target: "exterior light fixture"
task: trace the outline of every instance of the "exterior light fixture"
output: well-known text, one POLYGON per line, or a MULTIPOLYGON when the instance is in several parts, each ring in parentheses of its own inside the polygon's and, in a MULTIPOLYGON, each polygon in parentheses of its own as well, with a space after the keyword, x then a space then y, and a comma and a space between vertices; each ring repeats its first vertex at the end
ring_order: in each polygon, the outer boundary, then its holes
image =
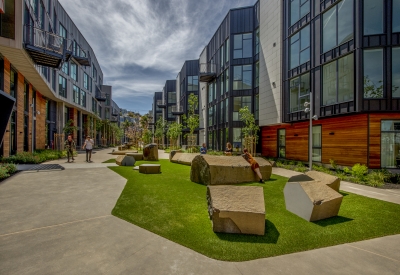
POLYGON ((309 121, 310 119, 309 128, 309 169, 311 172, 312 168, 312 126, 313 120, 317 120, 318 118, 318 116, 317 115, 313 115, 313 108, 312 104, 313 100, 312 92, 310 92, 310 102, 306 102, 304 103, 304 107, 307 108, 303 111, 306 113, 309 113, 309 121))

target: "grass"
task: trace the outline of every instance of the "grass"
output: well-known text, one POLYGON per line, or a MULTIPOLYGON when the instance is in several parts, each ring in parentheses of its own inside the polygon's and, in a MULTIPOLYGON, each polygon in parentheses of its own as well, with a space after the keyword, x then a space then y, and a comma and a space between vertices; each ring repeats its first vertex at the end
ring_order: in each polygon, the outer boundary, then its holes
MULTIPOLYGON (((319 248, 395 234, 399 234, 400 205, 343 192, 344 196, 339 216, 317 222, 308 222, 287 211, 284 204, 283 189, 287 179, 283 177, 273 175, 270 180, 263 185, 256 183, 247 185, 263 186, 264 190, 266 209, 266 234, 262 236, 214 233, 207 213, 206 186, 190 182, 190 167, 171 163, 167 160, 160 160, 162 174, 149 175, 141 174, 129 167, 109 167, 114 171, 127 179, 127 183, 111 214, 212 258, 227 261, 242 261, 274 256, 319 248)), ((147 162, 139 161, 137 165, 147 162)))
POLYGON ((107 160, 101 163, 116 163, 116 159, 111 159, 107 160))

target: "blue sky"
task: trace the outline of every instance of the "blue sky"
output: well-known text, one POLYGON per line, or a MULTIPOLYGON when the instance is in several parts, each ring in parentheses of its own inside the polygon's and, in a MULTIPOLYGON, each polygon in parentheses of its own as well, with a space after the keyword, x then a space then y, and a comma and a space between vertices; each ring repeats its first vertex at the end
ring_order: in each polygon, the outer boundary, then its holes
POLYGON ((93 48, 104 75, 104 84, 113 86, 113 98, 120 107, 144 114, 151 109, 152 99, 155 92, 161 91, 167 79, 175 79, 185 60, 197 59, 204 47, 209 41, 226 15, 229 9, 246 6, 253 5, 257 0, 113 0, 59 0, 59 1, 93 48))

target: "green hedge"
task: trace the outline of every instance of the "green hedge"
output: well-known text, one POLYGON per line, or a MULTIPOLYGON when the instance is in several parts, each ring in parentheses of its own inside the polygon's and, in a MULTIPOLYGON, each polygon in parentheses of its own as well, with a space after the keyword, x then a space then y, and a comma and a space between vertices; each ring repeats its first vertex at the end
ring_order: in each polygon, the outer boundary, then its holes
MULTIPOLYGON (((10 156, 1 158, 0 162, 5 163, 26 164, 36 164, 51 160, 56 160, 67 156, 67 155, 66 151, 44 150, 38 150, 33 153, 29 152, 20 152, 15 155, 10 156)), ((76 155, 76 152, 73 153, 76 155)))
POLYGON ((16 165, 14 164, 0 164, 0 180, 3 179, 10 177, 12 174, 16 173, 17 169, 16 165))

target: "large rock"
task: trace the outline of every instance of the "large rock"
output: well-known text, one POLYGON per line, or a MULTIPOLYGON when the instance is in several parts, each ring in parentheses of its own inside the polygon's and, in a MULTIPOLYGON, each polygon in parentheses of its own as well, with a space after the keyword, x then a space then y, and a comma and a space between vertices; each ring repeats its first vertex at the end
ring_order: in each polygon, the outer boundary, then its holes
POLYGON ((119 155, 121 156, 118 156, 116 160, 116 164, 120 166, 134 166, 135 162, 135 158, 134 158, 131 156, 124 155, 126 156, 119 155))
POLYGON ((319 181, 304 181, 302 182, 287 182, 284 189, 284 194, 286 206, 286 209, 291 212, 308 221, 316 221, 332 217, 337 216, 340 208, 343 196, 325 184, 319 181))
POLYGON ((139 166, 139 173, 150 174, 157 174, 161 173, 161 165, 159 164, 143 164, 139 166))
POLYGON ((334 190, 338 192, 339 192, 340 186, 340 180, 338 177, 321 172, 317 171, 310 171, 306 172, 306 175, 315 180, 323 183, 330 187, 334 190))
MULTIPOLYGON (((191 169, 191 181, 207 185, 222 185, 254 182, 259 180, 255 172, 253 172, 249 163, 241 156, 224 156, 202 155, 198 155, 193 159, 191 169)), ((258 163, 260 167, 260 171, 264 180, 269 180, 272 172, 272 167, 270 163, 262 158, 255 157, 255 159, 258 163)))
POLYGON ((214 232, 232 233, 247 234, 264 235, 265 231, 265 206, 263 188, 255 186, 208 186, 207 191, 208 209, 210 218, 212 222, 212 227, 214 232))
POLYGON ((186 153, 178 152, 172 157, 171 162, 176 163, 187 165, 191 166, 192 162, 195 157, 199 155, 199 153, 186 153))
POLYGON ((153 143, 145 146, 143 150, 143 159, 147 161, 158 161, 158 145, 154 143, 153 143))

